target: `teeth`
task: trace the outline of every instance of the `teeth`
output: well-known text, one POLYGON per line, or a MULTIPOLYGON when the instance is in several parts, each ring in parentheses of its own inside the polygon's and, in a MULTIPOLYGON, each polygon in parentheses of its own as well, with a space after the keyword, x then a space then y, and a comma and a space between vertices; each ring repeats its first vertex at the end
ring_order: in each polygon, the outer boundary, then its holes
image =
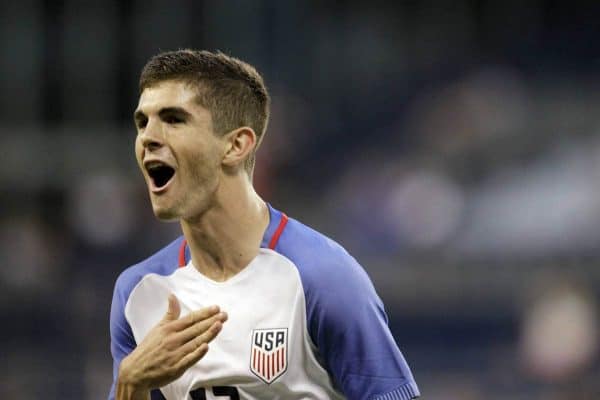
POLYGON ((153 169, 164 166, 168 166, 166 164, 160 161, 151 161, 145 164, 146 169, 150 170, 153 169))

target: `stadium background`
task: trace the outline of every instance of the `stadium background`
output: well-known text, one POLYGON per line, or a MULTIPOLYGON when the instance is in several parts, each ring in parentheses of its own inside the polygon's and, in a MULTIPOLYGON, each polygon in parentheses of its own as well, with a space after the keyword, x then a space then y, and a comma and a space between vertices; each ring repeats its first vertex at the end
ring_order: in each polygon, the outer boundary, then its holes
POLYGON ((0 398, 104 399, 111 381, 108 318, 113 283, 119 272, 178 235, 178 225, 155 222, 132 153, 135 132, 130 119, 137 100, 136 80, 146 59, 160 50, 188 47, 218 49, 253 63, 263 73, 273 96, 272 121, 259 158, 255 184, 270 203, 339 240, 365 265, 386 305, 394 335, 411 365, 425 400, 523 399, 599 399, 598 314, 600 239, 600 6, 551 1, 500 2, 484 1, 347 1, 64 1, 20 0, 0 3, 0 347, 0 398))

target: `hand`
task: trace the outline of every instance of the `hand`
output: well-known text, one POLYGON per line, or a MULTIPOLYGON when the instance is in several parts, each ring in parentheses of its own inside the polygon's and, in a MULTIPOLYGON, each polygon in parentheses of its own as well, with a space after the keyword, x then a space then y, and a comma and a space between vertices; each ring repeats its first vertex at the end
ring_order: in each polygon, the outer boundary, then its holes
POLYGON ((213 306, 189 313, 186 317, 179 318, 180 306, 176 297, 171 294, 168 300, 168 309, 162 320, 153 328, 149 332, 142 342, 126 357, 121 362, 117 386, 117 398, 146 398, 149 390, 163 386, 173 381, 179 377, 190 367, 200 360, 208 352, 208 343, 215 338, 222 328, 222 324, 227 320, 227 314, 220 311, 217 306, 213 306), (120 386, 125 397, 118 396, 120 386), (133 392, 139 394, 134 397, 133 392))

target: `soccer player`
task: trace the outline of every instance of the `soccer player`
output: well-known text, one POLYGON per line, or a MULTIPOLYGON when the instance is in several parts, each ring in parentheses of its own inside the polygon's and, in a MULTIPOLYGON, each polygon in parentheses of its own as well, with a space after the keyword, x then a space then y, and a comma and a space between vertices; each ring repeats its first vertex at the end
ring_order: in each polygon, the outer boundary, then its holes
POLYGON ((140 98, 134 117, 137 133, 134 153, 146 182, 154 214, 161 220, 179 220, 184 235, 149 258, 125 270, 116 281, 110 317, 111 349, 114 361, 114 380, 108 399, 268 399, 413 399, 420 395, 409 368, 389 330, 383 305, 365 271, 339 244, 266 204, 255 192, 252 181, 255 153, 265 133, 269 114, 269 96, 261 77, 253 67, 226 54, 191 50, 182 50, 155 55, 143 68, 140 79, 140 98))

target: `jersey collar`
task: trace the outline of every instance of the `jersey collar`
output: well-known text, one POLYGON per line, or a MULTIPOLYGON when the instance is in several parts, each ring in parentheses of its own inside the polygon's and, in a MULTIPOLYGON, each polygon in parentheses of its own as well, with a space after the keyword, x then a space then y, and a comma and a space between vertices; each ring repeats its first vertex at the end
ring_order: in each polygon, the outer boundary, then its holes
MULTIPOLYGON (((269 223, 266 229, 261 242, 261 248, 269 248, 273 250, 275 249, 288 221, 287 215, 274 208, 268 203, 266 203, 269 211, 269 223)), ((190 261, 190 250, 184 237, 179 248, 178 259, 178 263, 179 267, 184 267, 190 261)))

